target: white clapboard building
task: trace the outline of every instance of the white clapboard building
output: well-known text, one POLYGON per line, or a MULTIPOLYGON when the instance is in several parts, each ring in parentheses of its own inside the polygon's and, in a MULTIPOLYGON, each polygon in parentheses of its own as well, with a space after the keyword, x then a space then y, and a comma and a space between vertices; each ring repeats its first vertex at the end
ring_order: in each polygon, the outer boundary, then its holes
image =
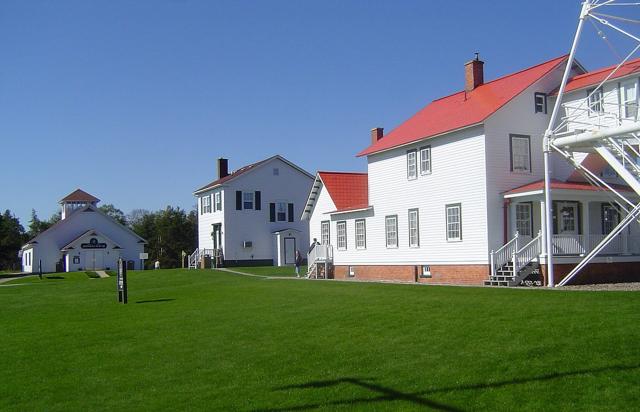
POLYGON ((207 258, 211 257, 211 265, 239 266, 250 265, 290 265, 295 263, 295 251, 299 249, 305 258, 309 242, 308 224, 299 220, 314 176, 281 156, 276 155, 230 172, 227 159, 221 158, 217 160, 218 172, 217 179, 194 191, 198 206, 198 247, 189 258, 190 267, 201 267, 209 262, 207 258))
MULTIPOLYGON (((556 91, 560 84, 567 57, 563 56, 484 83, 483 62, 476 58, 465 65, 465 90, 433 101, 385 136, 381 128, 372 129, 370 145, 357 155, 367 158, 367 185, 357 176, 320 172, 309 195, 303 216, 310 224, 310 236, 322 242, 310 255, 311 276, 323 275, 314 262, 327 269, 327 275, 338 278, 383 279, 412 282, 466 284, 516 284, 525 281, 541 284, 546 282, 541 227, 544 217, 542 137, 548 125, 556 91)), ((552 160, 553 240, 556 280, 561 279, 588 251, 608 234, 621 218, 622 211, 611 200, 611 194, 591 185, 556 153, 552 160)), ((609 72, 599 71, 588 73, 577 62, 572 69, 573 80, 567 86, 569 99, 584 100, 589 93, 595 95, 583 108, 584 119, 576 118, 569 128, 584 128, 584 123, 621 122, 621 117, 637 117, 637 92, 640 64, 637 60, 596 94, 591 90, 609 72)), ((592 262, 580 276, 580 280, 619 279, 639 273, 640 233, 636 222, 592 262)), ((588 162, 617 190, 630 190, 598 156, 585 155, 578 160, 588 162)))
POLYGON ((61 209, 61 220, 26 243, 21 249, 22 271, 27 272, 38 272, 41 268, 43 272, 64 272, 90 270, 115 270, 119 257, 128 262, 128 267, 132 269, 140 269, 140 253, 144 252, 146 241, 131 230, 100 211, 97 206, 99 199, 77 188, 77 190, 60 200, 61 209))

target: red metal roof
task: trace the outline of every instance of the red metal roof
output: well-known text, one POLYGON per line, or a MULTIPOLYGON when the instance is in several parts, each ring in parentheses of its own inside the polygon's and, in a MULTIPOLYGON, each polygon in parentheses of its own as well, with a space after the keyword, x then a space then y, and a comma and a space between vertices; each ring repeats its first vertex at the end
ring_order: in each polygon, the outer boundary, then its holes
MULTIPOLYGON (((572 190, 595 191, 600 191, 602 189, 585 182, 566 182, 555 180, 551 180, 551 190, 572 190)), ((509 195, 544 190, 544 180, 534 182, 515 188, 503 193, 503 195, 509 195)), ((621 191, 632 191, 628 186, 617 185, 611 184, 610 186, 615 189, 621 191)))
POLYGON ((332 199, 338 211, 356 210, 368 207, 368 177, 367 173, 344 172, 317 172, 332 199))
MULTIPOLYGON (((583 88, 600 84, 612 71, 617 65, 613 65, 598 70, 575 76, 569 80, 565 88, 565 92, 576 90, 583 88)), ((610 79, 615 79, 627 76, 640 71, 640 58, 630 61, 621 66, 611 77, 610 79)))
POLYGON ((101 200, 97 198, 80 189, 76 189, 76 190, 60 200, 60 203, 67 202, 88 202, 86 203, 98 202, 101 200))
POLYGON ((435 100, 381 139, 358 154, 358 156, 368 155, 452 131, 481 123, 491 115, 527 88, 566 60, 567 56, 565 55, 483 84, 469 92, 462 91, 440 99, 435 100))

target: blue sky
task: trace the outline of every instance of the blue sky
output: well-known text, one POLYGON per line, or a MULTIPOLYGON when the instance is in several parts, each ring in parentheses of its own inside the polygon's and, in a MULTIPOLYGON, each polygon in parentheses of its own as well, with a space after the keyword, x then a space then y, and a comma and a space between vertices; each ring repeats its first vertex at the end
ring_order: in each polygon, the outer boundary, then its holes
MULTIPOLYGON (((156 210, 172 204, 189 210, 195 202, 191 191, 215 178, 215 158, 229 157, 231 170, 278 153, 314 174, 316 170, 366 170, 366 161, 354 156, 369 143, 369 129, 379 126, 389 131, 434 99, 460 90, 464 85, 463 66, 477 50, 485 62, 485 81, 567 53, 575 30, 580 5, 578 0, 510 1, 357 1, 353 0, 319 1, 196 1, 188 0, 118 1, 49 1, 5 0, 0 3, 0 109, 1 175, 0 208, 13 210, 26 228, 32 207, 45 219, 58 210, 57 200, 79 187, 127 212, 137 208, 156 210)), ((586 67, 593 68, 615 63, 615 57, 588 27, 584 39, 593 39, 593 46, 577 56, 586 67)))

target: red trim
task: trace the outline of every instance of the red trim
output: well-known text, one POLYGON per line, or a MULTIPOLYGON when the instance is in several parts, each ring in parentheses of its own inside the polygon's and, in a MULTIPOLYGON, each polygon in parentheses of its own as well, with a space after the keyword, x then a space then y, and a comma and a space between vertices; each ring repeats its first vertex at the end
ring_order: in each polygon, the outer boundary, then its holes
POLYGON ((505 244, 509 241, 508 234, 508 227, 509 221, 508 217, 509 213, 509 206, 511 202, 510 199, 504 199, 503 206, 503 244, 505 244))

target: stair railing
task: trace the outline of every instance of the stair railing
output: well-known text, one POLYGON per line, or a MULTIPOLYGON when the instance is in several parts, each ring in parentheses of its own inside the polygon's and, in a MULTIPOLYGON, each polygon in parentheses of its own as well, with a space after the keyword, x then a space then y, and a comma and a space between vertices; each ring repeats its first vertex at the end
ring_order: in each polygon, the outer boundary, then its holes
POLYGON ((516 231, 513 239, 512 239, 504 245, 494 252, 493 249, 490 253, 491 275, 494 276, 497 274, 497 270, 502 267, 509 262, 513 258, 513 254, 518 248, 518 243, 519 233, 516 231))
POLYGON ((197 263, 199 259, 199 250, 197 247, 191 255, 189 255, 188 262, 188 269, 195 268, 197 268, 197 263))
POLYGON ((515 253, 513 267, 514 279, 521 270, 534 260, 541 254, 542 246, 542 234, 540 230, 537 236, 532 240, 515 253))

